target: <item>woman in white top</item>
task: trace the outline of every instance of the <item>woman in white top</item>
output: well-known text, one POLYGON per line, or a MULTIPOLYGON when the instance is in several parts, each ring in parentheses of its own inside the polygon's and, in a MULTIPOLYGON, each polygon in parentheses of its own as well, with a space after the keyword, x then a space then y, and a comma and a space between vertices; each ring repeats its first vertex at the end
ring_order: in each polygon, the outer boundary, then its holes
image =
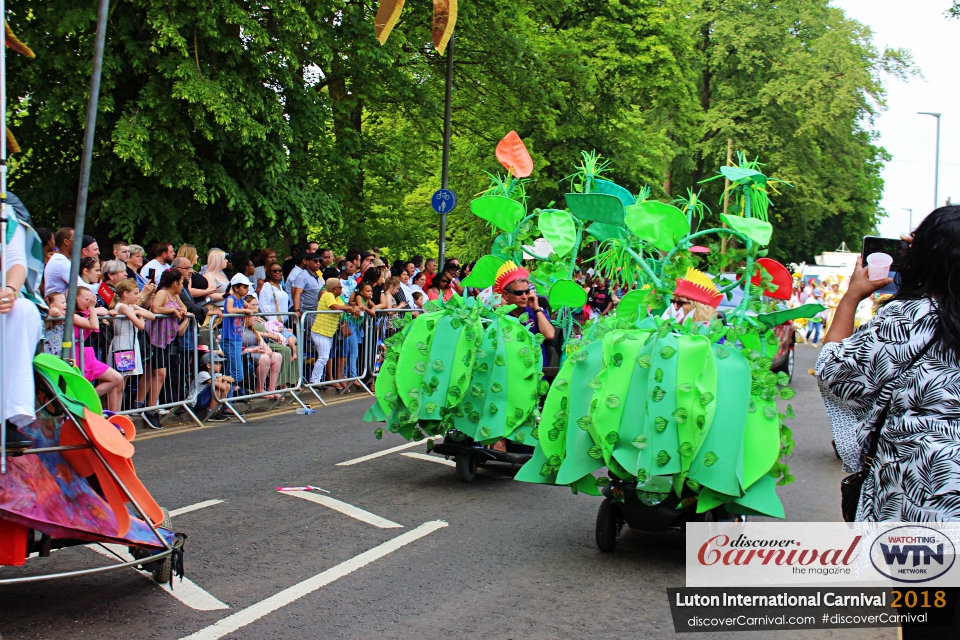
MULTIPOLYGON (((288 295, 282 286, 282 265, 275 261, 266 265, 265 270, 266 279, 258 297, 259 311, 264 313, 277 312, 287 313, 289 301, 288 295)), ((288 346, 296 353, 296 338, 291 330, 283 326, 284 316, 266 316, 266 320, 271 331, 282 334, 288 346)))
POLYGON ((223 301, 229 280, 223 271, 226 264, 226 253, 219 249, 212 249, 208 254, 204 276, 209 286, 215 290, 209 294, 212 301, 223 301))

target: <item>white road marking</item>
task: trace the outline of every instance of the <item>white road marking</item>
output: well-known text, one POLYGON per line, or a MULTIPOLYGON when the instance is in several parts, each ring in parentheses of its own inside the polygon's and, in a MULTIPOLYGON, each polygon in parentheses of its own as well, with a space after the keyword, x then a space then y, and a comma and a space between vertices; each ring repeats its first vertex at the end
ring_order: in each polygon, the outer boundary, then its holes
POLYGON ((445 521, 431 521, 417 527, 346 561, 225 618, 216 623, 180 640, 216 640, 236 631, 281 608, 377 560, 435 531, 448 526, 445 521))
POLYGON ((416 446, 425 444, 427 440, 432 440, 441 438, 441 436, 436 436, 425 439, 419 442, 415 441, 384 450, 358 458, 339 463, 335 466, 351 466, 357 464, 380 457, 392 454, 392 453, 416 446))
POLYGON ((426 460, 451 467, 456 467, 456 463, 453 461, 438 457, 419 453, 402 453, 403 456, 422 460, 426 460))
POLYGON ((201 502, 176 509, 169 512, 171 517, 180 515, 225 502, 222 500, 214 499, 201 502))
POLYGON ((289 495, 313 502, 332 509, 359 520, 380 528, 401 528, 404 526, 376 515, 354 506, 327 496, 312 492, 302 491, 291 491, 289 492, 280 492, 284 495, 289 495))
MULTIPOLYGON (((201 611, 222 610, 230 607, 220 601, 185 577, 181 583, 179 578, 174 577, 174 590, 171 590, 169 584, 158 584, 154 581, 151 573, 137 569, 139 574, 190 608, 201 611)), ((87 545, 87 548, 116 561, 117 557, 110 552, 111 550, 126 561, 134 560, 126 546, 109 543, 105 543, 102 548, 99 544, 87 545), (110 551, 103 548, 107 547, 110 551)))
MULTIPOLYGON (((403 456, 437 463, 452 467, 456 466, 455 462, 442 458, 425 454, 411 452, 400 454, 403 456)), ((512 479, 508 476, 505 476, 492 473, 488 469, 478 468, 477 473, 493 478, 502 479, 512 479)))

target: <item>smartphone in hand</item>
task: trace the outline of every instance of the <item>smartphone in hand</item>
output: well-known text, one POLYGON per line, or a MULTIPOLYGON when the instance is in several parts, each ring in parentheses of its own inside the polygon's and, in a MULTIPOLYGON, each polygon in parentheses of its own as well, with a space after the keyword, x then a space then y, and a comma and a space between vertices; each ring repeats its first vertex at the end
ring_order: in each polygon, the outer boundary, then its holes
POLYGON ((156 273, 156 269, 154 268, 150 268, 147 273, 148 279, 150 282, 156 282, 155 277, 156 273))
POLYGON ((878 294, 895 294, 898 290, 896 276, 901 266, 908 244, 900 238, 886 238, 875 236, 865 236, 863 239, 861 259, 863 264, 867 265, 867 257, 874 253, 884 253, 894 259, 890 267, 889 277, 895 279, 893 283, 877 291, 878 294))

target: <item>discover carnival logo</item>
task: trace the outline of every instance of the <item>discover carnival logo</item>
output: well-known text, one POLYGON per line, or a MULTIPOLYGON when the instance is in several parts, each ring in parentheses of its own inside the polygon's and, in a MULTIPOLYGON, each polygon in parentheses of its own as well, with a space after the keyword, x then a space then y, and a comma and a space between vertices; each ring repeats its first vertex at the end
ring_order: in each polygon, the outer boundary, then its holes
POLYGON ((890 529, 879 535, 873 542, 870 549, 870 559, 875 569, 883 575, 898 582, 909 583, 929 582, 947 573, 953 565, 956 557, 956 550, 950 538, 934 528, 916 525, 910 525, 890 529))
POLYGON ((689 523, 687 529, 686 560, 686 587, 767 586, 817 586, 842 583, 876 587, 900 584, 917 584, 940 587, 960 587, 960 563, 955 562, 960 545, 960 523, 874 523, 745 522, 741 523, 689 523))

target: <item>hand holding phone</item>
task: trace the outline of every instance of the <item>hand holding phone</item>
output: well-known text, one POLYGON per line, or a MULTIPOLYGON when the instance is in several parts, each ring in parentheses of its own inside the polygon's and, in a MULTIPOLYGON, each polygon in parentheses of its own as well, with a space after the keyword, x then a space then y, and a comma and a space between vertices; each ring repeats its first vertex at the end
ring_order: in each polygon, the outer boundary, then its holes
POLYGON ((874 236, 865 236, 863 240, 861 262, 866 267, 868 257, 872 254, 877 253, 886 254, 892 258, 892 262, 889 268, 888 277, 893 278, 894 282, 878 290, 878 294, 895 294, 898 290, 896 283, 896 275, 900 268, 905 253, 909 246, 908 242, 901 238, 886 238, 874 236))
POLYGON ((155 276, 156 274, 156 268, 152 268, 148 270, 147 275, 149 281, 152 282, 156 282, 155 276))

